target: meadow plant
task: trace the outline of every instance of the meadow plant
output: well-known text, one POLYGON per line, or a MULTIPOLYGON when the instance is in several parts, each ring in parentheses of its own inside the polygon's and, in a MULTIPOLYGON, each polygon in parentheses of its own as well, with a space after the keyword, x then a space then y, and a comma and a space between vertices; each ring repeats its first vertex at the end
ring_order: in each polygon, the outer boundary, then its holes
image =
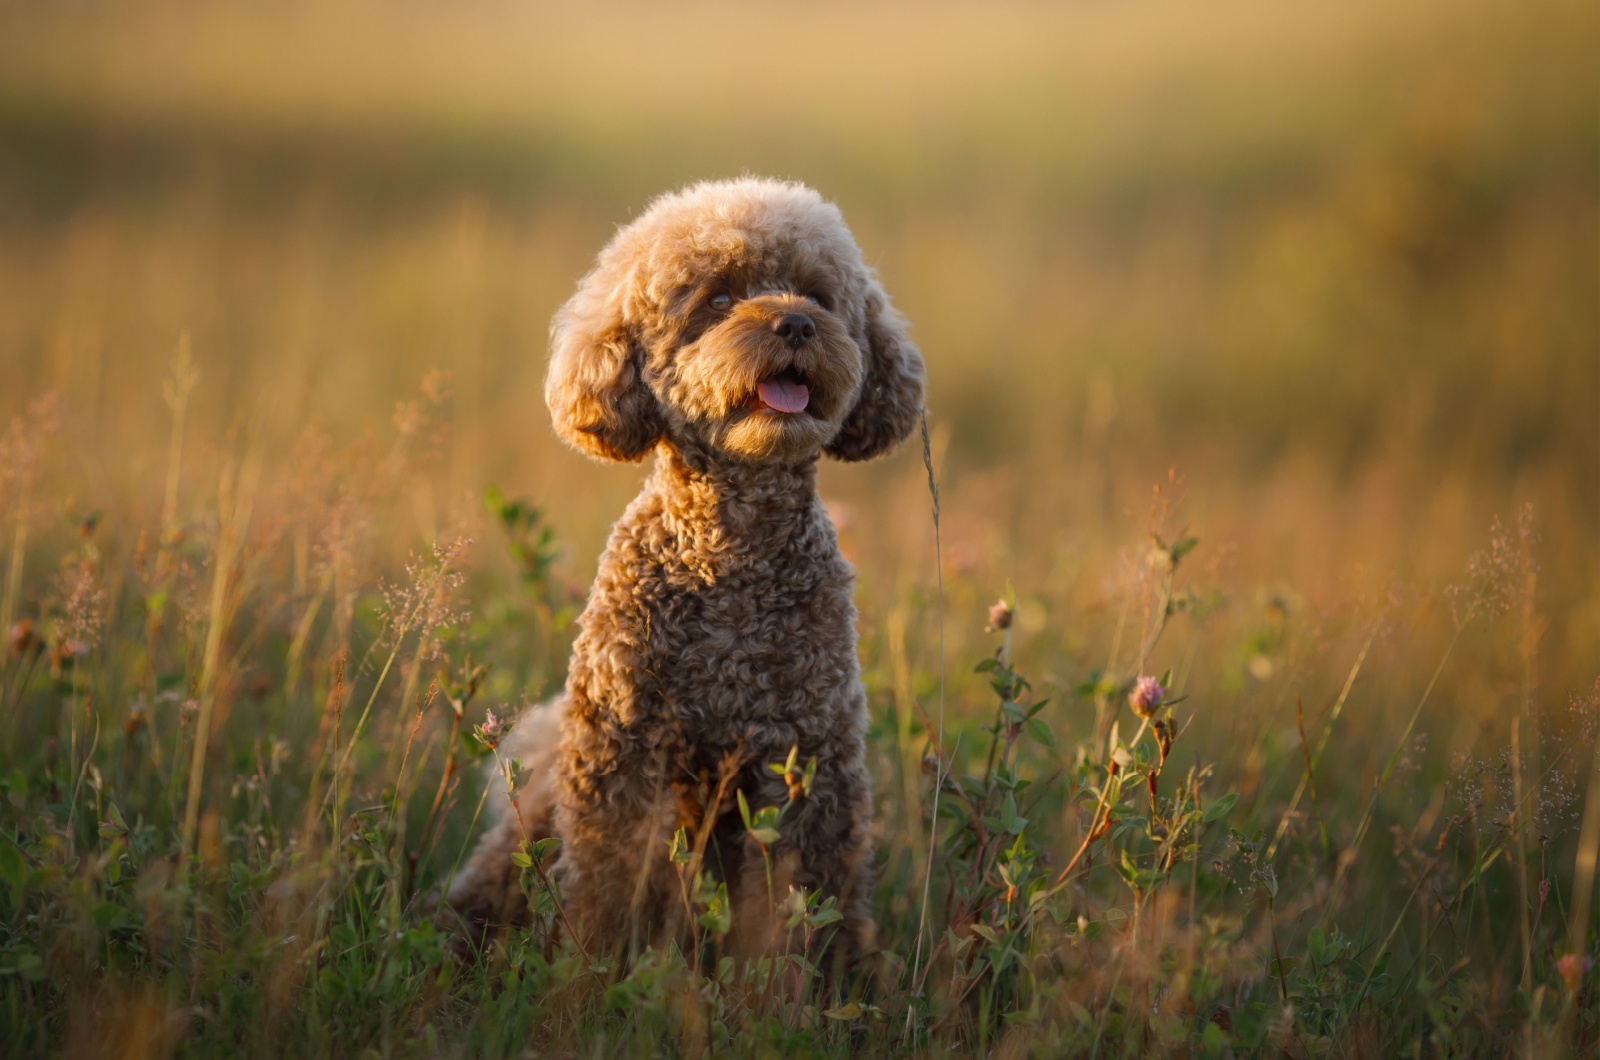
POLYGON ((411 5, 214 5, 174 33, 168 5, 0 5, 0 879, 0 1056, 251 1056, 1588 1056, 1600 1049, 1600 708, 1595 424, 1597 162, 1593 3, 1354 2, 1329 5, 979 5, 837 6, 796 105, 774 126, 774 93, 726 90, 772 77, 772 41, 796 32, 788 7, 750 4, 714 22, 664 5, 411 5), (843 975, 826 960, 837 912, 816 896, 769 886, 770 948, 734 954, 713 833, 760 865, 807 794, 805 754, 770 763, 789 801, 738 813, 737 756, 704 780, 699 814, 669 838, 685 938, 614 959, 580 951, 564 923, 549 839, 517 851, 527 922, 475 946, 439 902, 487 815, 531 780, 499 740, 522 707, 559 692, 593 557, 637 476, 576 461, 542 425, 548 316, 616 219, 682 179, 747 169, 801 176, 847 208, 932 369, 922 453, 820 472, 841 545, 855 568, 874 791, 877 949, 843 975))
POLYGON ((778 886, 769 853, 815 774, 798 749, 765 766, 784 781, 785 803, 754 807, 733 784, 746 762, 734 751, 701 793, 700 806, 737 808, 745 842, 766 867, 770 946, 734 953, 711 809, 669 838, 687 932, 681 941, 602 956, 583 949, 550 870, 559 841, 528 837, 514 856, 528 910, 522 924, 475 945, 441 903, 492 798, 515 808, 522 767, 502 750, 518 708, 554 687, 576 606, 560 541, 542 509, 495 491, 423 552, 405 555, 378 534, 427 474, 424 422, 448 400, 434 379, 391 425, 396 437, 339 447, 309 428, 280 467, 254 450, 214 456, 214 489, 167 489, 153 528, 118 509, 83 515, 44 477, 55 402, 13 425, 6 485, 30 506, 13 510, 15 590, 0 683, 6 730, 0 780, 0 1038, 11 1056, 130 1051, 135 1055, 523 1055, 530 1052, 1261 1056, 1577 1054, 1600 1043, 1593 891, 1600 840, 1600 680, 1543 707, 1537 523, 1531 509, 1493 527, 1455 589, 1394 595, 1296 626, 1303 604, 1287 589, 1244 603, 1177 520, 1179 478, 1162 483, 1147 532, 1116 563, 1100 659, 1058 648, 1027 583, 985 608, 978 564, 908 586, 878 631, 869 594, 863 640, 879 773, 878 948, 844 971, 828 962, 834 900, 778 886), (1446 771, 1432 734, 1437 696, 1475 694, 1451 673, 1467 657, 1492 677, 1506 708, 1497 728, 1456 747, 1446 771), (1407 606, 1436 655, 1417 675, 1397 649, 1407 606), (971 680, 943 675, 947 608, 954 646, 982 645, 971 680), (1352 732, 1352 710, 1377 698, 1393 720, 1352 732), (71 532, 33 533, 54 510, 71 532), (1296 652, 1328 661, 1295 677, 1296 652))
MULTIPOLYGON (((1185 678, 1225 604, 1188 574, 1197 538, 1158 529, 1174 507, 1164 500, 1129 572, 1106 662, 1037 690, 1015 588, 974 622, 992 642, 974 672, 989 703, 954 703, 943 730, 929 714, 934 674, 903 674, 881 730, 883 806, 879 949, 844 978, 827 972, 825 943, 840 914, 815 894, 776 892, 769 852, 815 769, 795 751, 769 768, 785 780, 790 804, 755 808, 728 785, 742 763, 730 760, 706 805, 737 805, 747 842, 766 865, 776 944, 767 955, 724 952, 729 894, 714 872, 711 818, 679 830, 669 845, 692 942, 602 960, 578 947, 549 868, 556 841, 527 842, 516 855, 530 913, 481 951, 459 945, 439 902, 489 799, 514 799, 521 769, 499 749, 514 712, 489 694, 497 666, 516 672, 524 695, 546 690, 573 606, 557 577, 561 547, 540 509, 490 490, 480 533, 500 534, 511 572, 487 610, 468 605, 477 574, 466 532, 441 540, 388 581, 369 539, 388 502, 364 484, 391 474, 421 428, 399 416, 396 442, 339 453, 313 431, 283 469, 224 457, 217 491, 160 514, 158 564, 116 512, 81 520, 50 555, 24 535, 0 701, 8 719, 0 864, 0 1031, 12 1056, 136 1043, 144 1055, 264 1052, 512 1055, 530 1047, 679 1053, 785 1051, 825 1055, 977 1051, 1016 1055, 1310 1055, 1588 1049, 1600 1033, 1593 965, 1594 754, 1600 685, 1569 695, 1564 714, 1535 711, 1537 536, 1531 511, 1496 526, 1450 596, 1452 636, 1363 791, 1340 785, 1341 722, 1394 606, 1351 620, 1350 665, 1319 712, 1301 702, 1316 686, 1301 682, 1274 783, 1222 768, 1206 752, 1219 700, 1185 678), (1385 790, 1414 776, 1435 756, 1417 725, 1464 637, 1519 679, 1508 744, 1488 757, 1465 756, 1419 815, 1395 814, 1385 790), (277 497, 297 498, 287 518, 267 517, 277 497)), ((45 454, 10 447, 8 488, 44 492, 29 476, 45 454)), ((1248 658, 1287 652, 1281 634, 1246 636, 1248 658)), ((12 435, 48 439, 42 419, 12 435)), ((891 690, 867 668, 874 703, 891 690)))

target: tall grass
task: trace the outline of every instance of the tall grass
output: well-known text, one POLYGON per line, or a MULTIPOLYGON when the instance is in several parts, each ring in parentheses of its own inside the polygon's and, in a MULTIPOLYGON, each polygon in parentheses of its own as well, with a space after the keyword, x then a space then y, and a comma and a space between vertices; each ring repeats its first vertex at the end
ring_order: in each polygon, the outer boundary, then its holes
MULTIPOLYGON (((461 1055, 703 1053, 1106 1055, 1569 1055, 1596 1048, 1600 809, 1595 394, 1600 392, 1593 12, 1588 5, 1364 4, 1304 13, 1245 3, 1216 7, 824 9, 806 34, 780 9, 456 10, 99 8, 0 12, 0 459, 0 1039, 8 1055, 461 1055), (805 178, 840 201, 928 356, 932 383, 924 444, 868 467, 827 467, 822 482, 858 583, 877 801, 878 953, 845 982, 815 976, 815 954, 745 965, 718 959, 725 911, 686 843, 680 865, 704 949, 609 964, 564 942, 543 848, 526 855, 532 926, 465 957, 432 899, 517 771, 474 733, 561 686, 570 631, 606 527, 637 488, 637 468, 594 468, 561 449, 545 426, 540 389, 545 322, 616 223, 676 181, 745 168, 805 178), (770 77, 772 39, 814 41, 804 99, 726 90, 770 77)), ((827 925, 825 908, 774 895, 798 940, 827 925)), ((752 844, 783 824, 751 806, 752 844)))
MULTIPOLYGON (((1600 685, 1575 691, 1563 709, 1538 710, 1537 524, 1532 511, 1492 527, 1455 582, 1306 613, 1282 591, 1253 603, 1201 565, 1207 546, 1177 523, 1182 509, 1163 496, 1125 558, 1094 666, 1058 644, 1026 583, 983 613, 970 574, 950 570, 954 651, 980 655, 974 680, 957 681, 943 728, 932 723, 939 681, 934 574, 866 597, 923 617, 886 642, 869 610, 865 645, 881 800, 879 951, 845 982, 823 978, 812 953, 742 965, 718 956, 724 893, 686 876, 685 894, 705 931, 702 955, 663 951, 624 966, 575 949, 536 848, 524 860, 537 917, 479 955, 452 949, 436 890, 458 864, 486 801, 519 779, 511 762, 473 771, 497 743, 494 710, 551 691, 576 593, 557 579, 542 514, 495 493, 462 536, 407 564, 404 581, 386 585, 375 546, 402 500, 391 479, 430 474, 400 443, 336 449, 311 432, 295 457, 249 472, 229 463, 215 486, 184 503, 174 530, 126 528, 104 515, 33 551, 46 570, 9 633, 3 700, 8 732, 0 1022, 12 1052, 258 1053, 515 1054, 523 1049, 855 1053, 992 1050, 1014 1053, 1390 1053, 1414 1046, 1468 1054, 1509 1047, 1540 1054, 1593 1047, 1600 1019, 1584 960, 1595 942, 1581 887, 1592 887, 1593 831, 1578 828, 1600 728, 1600 685), (1523 670, 1509 686, 1510 748, 1479 737, 1442 765, 1423 733, 1449 719, 1429 703, 1462 700, 1523 670), (503 549, 520 570, 468 561, 483 547, 503 549)), ((10 439, 38 436, 32 472, 60 484, 44 405, 10 439)), ((828 907, 774 899, 797 932, 827 924, 828 907)), ((423 433, 449 410, 426 399, 396 429, 423 433)), ((769 845, 783 815, 745 811, 752 842, 769 845)))

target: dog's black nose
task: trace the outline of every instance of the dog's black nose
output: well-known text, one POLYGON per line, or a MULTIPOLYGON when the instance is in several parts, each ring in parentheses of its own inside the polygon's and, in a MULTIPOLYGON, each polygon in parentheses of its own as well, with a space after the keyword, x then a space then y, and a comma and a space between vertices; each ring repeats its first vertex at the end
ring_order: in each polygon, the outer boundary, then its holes
POLYGON ((774 331, 793 349, 797 349, 816 336, 816 326, 811 317, 800 313, 789 313, 778 319, 773 326, 774 331))

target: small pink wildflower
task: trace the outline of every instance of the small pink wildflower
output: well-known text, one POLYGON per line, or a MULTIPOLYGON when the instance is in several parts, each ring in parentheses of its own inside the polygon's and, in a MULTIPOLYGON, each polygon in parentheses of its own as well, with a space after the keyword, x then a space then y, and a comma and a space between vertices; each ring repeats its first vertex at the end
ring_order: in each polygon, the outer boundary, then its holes
POLYGON ((488 749, 495 749, 511 728, 510 724, 504 719, 496 716, 492 710, 487 710, 485 722, 474 727, 474 732, 476 736, 488 749))
POLYGON ((18 656, 25 654, 37 641, 34 624, 31 619, 23 618, 12 624, 7 633, 7 645, 11 654, 18 656))
POLYGON ((1567 954, 1556 961, 1556 969, 1566 984, 1569 990, 1575 993, 1578 991, 1582 978, 1593 968, 1594 962, 1592 958, 1581 954, 1567 954))
POLYGON ((125 732, 131 736, 148 727, 150 722, 150 718, 148 710, 142 701, 136 701, 129 706, 122 723, 125 732))
POLYGON ((1009 629, 1013 621, 1013 610, 1005 600, 999 600, 988 608, 988 620, 987 631, 994 632, 1009 629))
POLYGON ((1141 676, 1136 679, 1128 697, 1129 703, 1135 713, 1144 718, 1151 717, 1162 704, 1166 695, 1166 691, 1156 678, 1149 676, 1141 676))

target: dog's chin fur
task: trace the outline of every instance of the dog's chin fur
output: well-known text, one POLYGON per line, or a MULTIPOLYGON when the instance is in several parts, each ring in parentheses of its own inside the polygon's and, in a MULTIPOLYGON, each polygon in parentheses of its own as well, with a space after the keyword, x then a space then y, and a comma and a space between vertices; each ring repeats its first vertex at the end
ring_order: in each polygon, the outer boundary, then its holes
POLYGON ((805 413, 787 414, 758 409, 723 425, 713 433, 712 445, 719 451, 745 463, 797 463, 818 457, 828 442, 838 432, 838 425, 826 423, 805 413))

